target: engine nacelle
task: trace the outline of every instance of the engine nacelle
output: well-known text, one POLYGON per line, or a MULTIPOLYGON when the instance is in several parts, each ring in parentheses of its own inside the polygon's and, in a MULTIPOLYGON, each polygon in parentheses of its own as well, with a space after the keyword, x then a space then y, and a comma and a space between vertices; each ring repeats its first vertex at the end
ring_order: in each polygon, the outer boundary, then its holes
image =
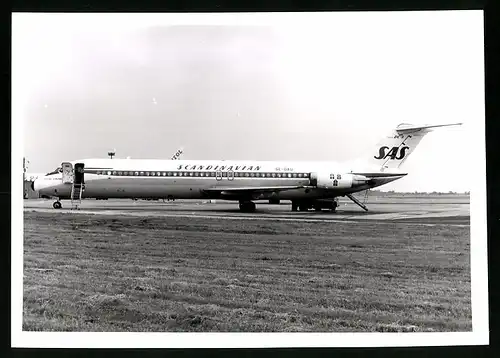
POLYGON ((342 189, 360 186, 366 184, 371 180, 366 177, 361 175, 349 174, 342 174, 322 172, 316 173, 310 173, 310 185, 315 186, 318 188, 327 189, 342 189))

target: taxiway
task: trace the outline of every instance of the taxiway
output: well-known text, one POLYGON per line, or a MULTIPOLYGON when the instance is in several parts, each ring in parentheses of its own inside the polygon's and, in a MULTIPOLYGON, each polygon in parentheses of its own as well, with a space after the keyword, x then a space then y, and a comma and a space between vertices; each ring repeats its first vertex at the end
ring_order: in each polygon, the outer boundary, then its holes
POLYGON ((326 212, 291 212, 289 204, 273 205, 257 202, 257 209, 255 213, 249 214, 240 212, 236 203, 224 201, 211 202, 203 201, 178 201, 172 202, 132 200, 95 200, 89 199, 83 200, 78 210, 72 210, 70 201, 63 201, 63 209, 56 210, 52 208, 52 201, 42 199, 24 200, 24 210, 29 211, 53 213, 63 213, 159 217, 192 217, 212 219, 265 220, 311 222, 341 222, 375 220, 385 220, 416 223, 426 225, 470 225, 470 207, 468 198, 464 197, 451 198, 413 198, 374 198, 368 203, 369 211, 365 212, 349 201, 342 201, 336 213, 326 212))

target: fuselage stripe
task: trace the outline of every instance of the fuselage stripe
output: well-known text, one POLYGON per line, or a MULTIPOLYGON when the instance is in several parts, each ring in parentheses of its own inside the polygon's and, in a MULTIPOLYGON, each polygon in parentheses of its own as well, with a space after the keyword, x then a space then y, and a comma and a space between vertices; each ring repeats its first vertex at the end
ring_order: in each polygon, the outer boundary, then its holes
POLYGON ((231 171, 158 171, 136 170, 95 170, 86 168, 85 173, 90 174, 119 177, 192 177, 197 178, 195 177, 234 178, 262 178, 303 179, 307 179, 310 177, 310 173, 284 172, 265 172, 231 171))

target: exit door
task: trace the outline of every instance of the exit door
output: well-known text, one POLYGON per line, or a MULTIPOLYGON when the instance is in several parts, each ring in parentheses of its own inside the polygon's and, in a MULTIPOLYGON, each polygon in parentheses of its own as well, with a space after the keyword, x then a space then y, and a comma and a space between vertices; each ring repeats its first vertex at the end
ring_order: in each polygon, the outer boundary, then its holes
POLYGON ((82 163, 77 163, 75 164, 74 183, 77 184, 84 184, 84 164, 82 163))
POLYGON ((63 162, 61 165, 62 171, 62 180, 64 184, 71 183, 69 184, 73 183, 74 176, 73 173, 73 167, 71 163, 67 162, 63 162))

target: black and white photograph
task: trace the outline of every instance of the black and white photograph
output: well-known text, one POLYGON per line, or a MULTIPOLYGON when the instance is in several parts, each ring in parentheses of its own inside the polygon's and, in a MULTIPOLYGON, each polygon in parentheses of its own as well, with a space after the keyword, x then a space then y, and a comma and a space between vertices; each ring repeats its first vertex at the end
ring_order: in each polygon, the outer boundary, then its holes
POLYGON ((488 289, 486 231, 485 121, 483 12, 478 10, 456 11, 327 12, 295 13, 13 13, 12 18, 12 347, 345 347, 475 345, 488 343, 488 289))

